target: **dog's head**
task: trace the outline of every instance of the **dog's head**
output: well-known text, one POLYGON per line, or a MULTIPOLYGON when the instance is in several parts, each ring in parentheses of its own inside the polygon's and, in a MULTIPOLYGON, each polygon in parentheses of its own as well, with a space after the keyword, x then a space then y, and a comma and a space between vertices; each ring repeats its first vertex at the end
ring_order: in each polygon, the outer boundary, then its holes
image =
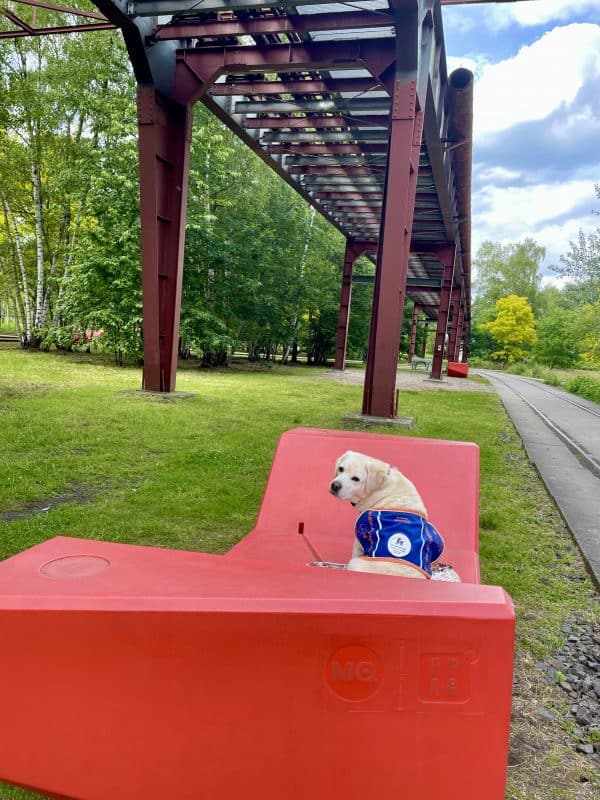
POLYGON ((347 451, 336 461, 334 477, 330 484, 329 491, 341 500, 347 500, 355 505, 382 488, 390 475, 390 465, 384 462, 353 451, 347 451))

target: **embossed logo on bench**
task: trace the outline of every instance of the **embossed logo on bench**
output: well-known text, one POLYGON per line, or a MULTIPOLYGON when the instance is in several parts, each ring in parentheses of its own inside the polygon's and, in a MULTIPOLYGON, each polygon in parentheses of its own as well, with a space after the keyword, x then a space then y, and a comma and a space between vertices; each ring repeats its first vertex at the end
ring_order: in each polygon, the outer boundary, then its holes
POLYGON ((465 702, 470 699, 471 683, 471 664, 477 660, 477 655, 471 652, 466 653, 432 653, 420 655, 420 669, 419 696, 422 701, 434 703, 444 703, 465 702))
POLYGON ((359 702, 371 698, 379 689, 383 682, 383 663, 380 657, 372 650, 362 645, 349 645, 339 649, 332 654, 327 663, 325 671, 325 681, 331 691, 339 698, 353 702, 359 702))
POLYGON ((109 569, 110 564, 109 560, 99 556, 82 554, 61 557, 47 562, 40 567, 40 573, 48 577, 56 579, 73 579, 90 577, 101 573, 109 569))

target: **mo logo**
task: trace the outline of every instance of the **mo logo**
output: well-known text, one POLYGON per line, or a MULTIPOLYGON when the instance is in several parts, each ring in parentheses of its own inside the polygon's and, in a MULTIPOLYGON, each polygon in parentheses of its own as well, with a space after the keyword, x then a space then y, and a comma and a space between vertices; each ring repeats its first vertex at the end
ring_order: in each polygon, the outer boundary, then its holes
POLYGON ((332 654, 327 663, 325 673, 325 679, 328 686, 333 693, 341 699, 353 702, 358 702, 368 699, 377 692, 383 680, 383 665, 381 660, 375 652, 362 645, 350 645, 341 648, 332 654))

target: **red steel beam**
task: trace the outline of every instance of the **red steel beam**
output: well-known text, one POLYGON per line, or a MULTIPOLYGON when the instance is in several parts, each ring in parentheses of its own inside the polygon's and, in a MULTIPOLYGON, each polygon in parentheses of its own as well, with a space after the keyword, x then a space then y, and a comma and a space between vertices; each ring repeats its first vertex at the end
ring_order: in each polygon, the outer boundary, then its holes
POLYGON ((352 69, 358 67, 366 68, 375 78, 383 76, 396 59, 396 44, 394 39, 366 39, 307 42, 288 44, 245 46, 179 50, 177 54, 173 98, 180 103, 194 102, 202 97, 223 73, 276 72, 352 69))
POLYGON ((28 35, 33 35, 35 31, 28 23, 21 19, 14 13, 7 9, 3 9, 2 14, 12 22, 17 25, 28 35))
POLYGON ((359 192, 339 192, 333 191, 313 192, 313 197, 320 200, 356 200, 379 199, 383 197, 383 192, 380 190, 376 190, 369 192, 366 190, 359 192))
POLYGON ((66 26, 39 28, 28 30, 24 30, 0 31, 0 39, 19 38, 30 36, 38 36, 60 34, 66 34, 80 32, 85 32, 115 29, 115 25, 109 22, 104 23, 96 23, 66 26))
POLYGON ((445 344, 445 340, 447 327, 454 270, 455 256, 456 252, 453 246, 449 251, 447 257, 443 260, 444 268, 438 313, 438 317, 431 373, 429 378, 441 380, 441 375, 445 344))
POLYGON ((464 307, 462 303, 460 304, 458 316, 457 334, 453 359, 455 362, 459 361, 461 344, 463 336, 464 312, 464 307))
POLYGON ((243 122, 243 127, 250 129, 272 129, 289 128, 293 129, 330 128, 343 128, 364 126, 386 128, 388 124, 388 115, 375 115, 362 117, 348 116, 289 117, 276 117, 246 118, 243 122))
POLYGON ((456 361, 455 354, 458 334, 459 310, 461 303, 461 288, 457 286, 452 289, 451 297, 452 303, 452 316, 450 328, 450 332, 448 344, 447 355, 449 361, 456 361))
POLYGON ((393 75, 387 75, 386 84, 390 86, 392 99, 389 133, 389 149, 377 262, 363 397, 362 414, 393 419, 397 413, 395 390, 404 302, 405 302, 413 218, 416 195, 419 158, 423 128, 423 107, 420 103, 417 91, 417 73, 419 61, 418 38, 419 23, 417 3, 397 10, 396 46, 398 55, 393 75))
MULTIPOLYGON (((358 205, 354 206, 334 205, 332 204, 329 208, 329 213, 335 215, 336 212, 348 212, 360 214, 373 214, 374 211, 379 212, 379 207, 364 205, 365 206, 358 205)), ((325 203, 325 207, 327 207, 325 203)))
POLYGON ((387 143, 337 144, 316 144, 290 143, 288 144, 275 144, 266 146, 266 151, 272 154, 284 154, 334 155, 347 154, 360 155, 366 153, 387 153, 387 143))
POLYGON ((369 167, 363 166, 349 167, 339 166, 340 167, 326 165, 320 166, 308 166, 292 166, 288 168, 289 174, 300 175, 346 176, 369 176, 376 177, 381 175, 385 168, 375 166, 369 167))
POLYGON ((277 33, 294 33, 318 31, 388 27, 395 25, 393 15, 385 12, 359 11, 357 12, 329 13, 298 15, 291 17, 273 17, 258 19, 238 19, 183 23, 179 21, 165 26, 156 31, 155 36, 157 40, 225 36, 230 37, 234 36, 277 33))
POLYGON ((343 271, 338 320, 334 369, 344 371, 347 341, 352 289, 352 276, 354 263, 356 259, 371 247, 370 243, 347 240, 344 259, 343 271))
POLYGON ((415 352, 416 340, 417 326, 418 316, 420 312, 419 304, 415 303, 412 316, 410 336, 408 354, 408 361, 410 362, 414 356, 415 352))
POLYGON ((352 78, 292 80, 276 80, 272 81, 256 80, 241 80, 237 82, 220 83, 213 85, 210 92, 213 96, 266 95, 293 94, 320 94, 346 92, 366 93, 371 90, 380 90, 384 88, 375 78, 352 78))
POLYGON ((13 2, 19 3, 25 5, 37 7, 61 12, 77 16, 107 21, 105 16, 100 13, 87 11, 46 2, 43 0, 13 0, 13 2))
POLYGON ((18 29, 0 31, 0 39, 10 39, 34 36, 40 36, 52 34, 61 34, 99 30, 114 29, 115 25, 108 21, 102 14, 49 3, 38 0, 12 0, 14 2, 36 8, 42 8, 98 21, 93 23, 84 23, 69 25, 61 25, 38 27, 20 18, 17 14, 6 8, 2 9, 1 13, 14 24, 18 26, 18 29))
POLYGON ((192 116, 191 107, 181 106, 164 97, 152 87, 138 88, 138 116, 140 171, 140 208, 142 239, 143 332, 144 352, 143 385, 146 390, 170 392, 175 390, 180 310, 192 116))

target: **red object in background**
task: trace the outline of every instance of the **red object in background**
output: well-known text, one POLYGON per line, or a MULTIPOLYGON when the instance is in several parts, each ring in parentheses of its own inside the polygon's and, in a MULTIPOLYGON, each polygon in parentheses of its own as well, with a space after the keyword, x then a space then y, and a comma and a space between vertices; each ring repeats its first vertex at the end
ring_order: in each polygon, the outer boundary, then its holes
POLYGON ((447 373, 449 377, 457 377, 466 378, 468 374, 468 364, 460 362, 448 362, 447 373))
POLYGON ((425 800, 504 800, 512 683, 514 616, 511 601, 501 588, 477 584, 478 451, 474 445, 403 437, 300 429, 284 434, 279 444, 255 531, 225 557, 56 537, 0 564, 0 709, 0 777, 52 797, 91 800, 269 800, 394 799, 400 796, 425 800), (347 448, 390 460, 418 484, 433 521, 447 539, 449 559, 470 583, 456 584, 363 574, 308 566, 313 559, 304 539, 307 534, 325 559, 346 560, 352 545, 354 511, 327 493, 336 457, 347 448))

